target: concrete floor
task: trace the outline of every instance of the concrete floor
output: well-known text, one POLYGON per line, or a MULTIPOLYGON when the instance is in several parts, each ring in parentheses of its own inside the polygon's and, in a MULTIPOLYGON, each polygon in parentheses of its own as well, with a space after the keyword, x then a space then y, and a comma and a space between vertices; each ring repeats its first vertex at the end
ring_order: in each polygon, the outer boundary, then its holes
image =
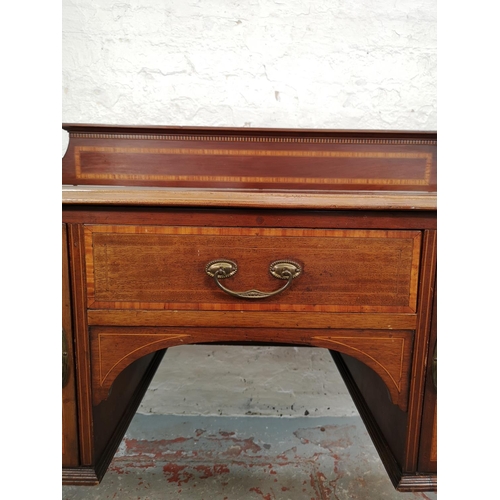
POLYGON ((69 500, 86 499, 125 499, 152 500, 161 499, 194 500, 319 500, 369 499, 406 500, 420 499, 436 500, 436 493, 398 493, 393 487, 359 417, 316 418, 312 417, 285 418, 265 417, 192 417, 137 414, 132 423, 102 483, 94 487, 63 486, 63 499, 69 500))
POLYGON ((62 499, 215 500, 312 500, 383 499, 392 500, 437 499, 436 493, 400 493, 394 489, 361 420, 327 351, 320 349, 297 348, 186 346, 168 351, 101 484, 97 486, 64 486, 62 499))
POLYGON ((244 346, 210 346, 194 345, 174 347, 168 350, 137 412, 145 414, 236 416, 278 416, 300 417, 306 413, 316 417, 352 416, 359 414, 327 349, 300 347, 244 346))

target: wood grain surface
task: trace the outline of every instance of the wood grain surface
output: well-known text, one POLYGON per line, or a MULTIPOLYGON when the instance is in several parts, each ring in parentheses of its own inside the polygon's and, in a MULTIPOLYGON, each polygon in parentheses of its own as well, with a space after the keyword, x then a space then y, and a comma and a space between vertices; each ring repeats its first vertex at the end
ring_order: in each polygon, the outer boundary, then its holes
POLYGON ((302 329, 291 330, 274 328, 270 329, 246 328, 169 328, 91 327, 92 356, 94 360, 92 372, 94 404, 98 404, 107 397, 109 389, 117 375, 132 362, 152 352, 177 345, 212 342, 236 342, 277 343, 323 347, 346 353, 360 360, 369 366, 379 375, 386 385, 393 402, 401 408, 406 409, 413 336, 412 331, 382 330, 335 330, 326 332, 322 330, 302 329))
POLYGON ((62 463, 64 467, 74 467, 79 465, 78 425, 77 420, 76 387, 76 379, 74 358, 70 284, 69 275, 68 247, 67 232, 67 227, 64 223, 62 226, 62 324, 63 334, 66 338, 66 348, 69 374, 65 384, 62 389, 62 463))
POLYGON ((437 198, 435 192, 409 192, 404 190, 400 192, 360 191, 311 192, 302 190, 282 192, 255 190, 191 189, 138 187, 88 186, 62 186, 62 203, 68 205, 73 204, 116 205, 217 207, 301 209, 374 210, 436 210, 437 198))
POLYGON ((423 407, 422 424, 422 435, 420 447, 418 469, 423 471, 437 472, 437 454, 438 456, 437 443, 438 428, 437 421, 437 386, 435 386, 432 375, 432 369, 434 353, 437 342, 437 291, 434 296, 430 338, 426 371, 425 392, 423 407))
POLYGON ((291 229, 166 227, 150 226, 89 226, 85 228, 88 306, 93 309, 106 309, 253 310, 311 312, 361 312, 414 313, 416 309, 420 240, 420 231, 306 230, 291 229), (285 293, 263 300, 247 300, 233 297, 221 291, 205 271, 206 264, 215 259, 230 259, 237 263, 239 270, 234 276, 223 281, 225 286, 238 291, 253 289, 272 291, 281 287, 284 283, 267 272, 271 263, 280 259, 297 261, 303 268, 302 273, 285 293))
POLYGON ((72 435, 63 444, 64 481, 91 484, 101 479, 156 366, 162 350, 175 345, 207 343, 316 346, 331 350, 395 487, 402 491, 429 491, 437 488, 437 396, 429 375, 431 352, 436 339, 435 292, 437 224, 437 134, 429 132, 238 129, 66 124, 71 139, 63 161, 63 257, 67 255, 66 278, 63 271, 63 325, 74 338, 74 391, 66 390, 63 413, 64 431, 72 435), (234 292, 256 289, 269 293, 285 284, 269 274, 269 265, 276 260, 294 260, 303 268, 300 276, 281 294, 261 300, 246 300, 225 294, 205 271, 206 265, 217 258, 235 261, 239 271, 222 283, 234 292))
POLYGON ((64 126, 70 133, 69 148, 63 160, 63 184, 92 184, 183 187, 273 189, 317 189, 411 191, 436 191, 436 135, 432 133, 390 135, 377 133, 311 131, 310 132, 242 129, 235 131, 218 129, 212 131, 191 129, 137 128, 97 128, 82 126, 64 126))
POLYGON ((415 329, 417 321, 416 314, 346 313, 285 312, 275 311, 271 314, 267 311, 247 311, 243 314, 239 311, 208 311, 158 310, 119 309, 115 310, 88 310, 88 324, 116 326, 124 325, 135 326, 180 326, 203 327, 208 325, 222 327, 265 327, 271 325, 277 328, 319 328, 330 329, 334 328, 375 329, 415 329))

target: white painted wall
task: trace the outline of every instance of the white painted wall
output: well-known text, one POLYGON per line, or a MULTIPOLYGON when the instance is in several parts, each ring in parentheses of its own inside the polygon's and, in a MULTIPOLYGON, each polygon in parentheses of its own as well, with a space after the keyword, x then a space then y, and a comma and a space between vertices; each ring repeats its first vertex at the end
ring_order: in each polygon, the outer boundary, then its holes
MULTIPOLYGON (((63 122, 73 123, 138 124, 254 127, 436 130, 436 0, 118 0, 63 0, 63 122)), ((195 346, 170 349, 139 411, 152 413, 239 415, 303 415, 306 409, 312 415, 350 415, 355 411, 326 351, 317 349, 271 348, 234 348, 195 346)), ((67 145, 67 137, 63 134, 63 151, 67 145)))
POLYGON ((436 130, 436 0, 118 0, 63 0, 63 119, 67 122, 174 125, 436 130))

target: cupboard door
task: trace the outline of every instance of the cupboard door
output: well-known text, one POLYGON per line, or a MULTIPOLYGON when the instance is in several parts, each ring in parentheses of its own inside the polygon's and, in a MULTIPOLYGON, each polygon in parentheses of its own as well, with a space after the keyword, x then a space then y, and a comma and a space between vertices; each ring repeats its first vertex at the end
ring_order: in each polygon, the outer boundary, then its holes
POLYGON ((63 365, 62 398, 62 467, 73 467, 79 465, 77 416, 74 359, 72 329, 71 306, 71 300, 69 274, 67 232, 65 223, 62 226, 62 339, 62 361, 63 365))
POLYGON ((433 313, 427 367, 425 390, 422 424, 421 438, 418 469, 420 473, 426 472, 435 473, 437 470, 437 346, 437 303, 435 294, 434 298, 433 313))

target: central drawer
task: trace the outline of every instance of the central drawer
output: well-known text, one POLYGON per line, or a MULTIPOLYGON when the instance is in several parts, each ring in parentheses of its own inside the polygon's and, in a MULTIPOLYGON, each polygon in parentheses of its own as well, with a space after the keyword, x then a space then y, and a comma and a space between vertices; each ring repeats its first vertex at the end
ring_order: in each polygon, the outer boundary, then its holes
POLYGON ((88 307, 92 309, 152 309, 226 311, 242 310, 312 312, 361 312, 416 313, 421 236, 420 231, 296 229, 214 227, 193 227, 85 225, 85 234, 88 307), (207 264, 215 260, 230 261, 237 265, 237 272, 223 281, 224 287, 238 292, 256 289, 268 293, 283 287, 286 282, 271 275, 269 268, 274 261, 293 261, 301 267, 300 273, 282 293, 258 300, 235 297, 223 291, 206 271, 207 264))

